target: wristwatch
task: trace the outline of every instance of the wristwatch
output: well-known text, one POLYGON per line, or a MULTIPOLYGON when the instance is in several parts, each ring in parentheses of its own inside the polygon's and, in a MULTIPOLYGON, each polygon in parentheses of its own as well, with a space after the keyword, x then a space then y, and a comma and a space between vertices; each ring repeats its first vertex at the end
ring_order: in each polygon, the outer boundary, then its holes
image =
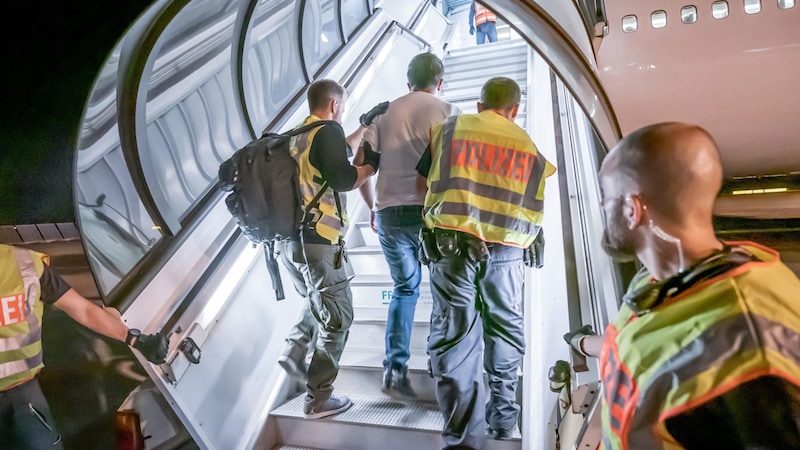
POLYGON ((129 328, 127 335, 125 339, 125 343, 128 345, 132 345, 131 342, 132 341, 134 337, 138 339, 141 335, 141 331, 140 330, 135 328, 131 328, 130 330, 129 328))

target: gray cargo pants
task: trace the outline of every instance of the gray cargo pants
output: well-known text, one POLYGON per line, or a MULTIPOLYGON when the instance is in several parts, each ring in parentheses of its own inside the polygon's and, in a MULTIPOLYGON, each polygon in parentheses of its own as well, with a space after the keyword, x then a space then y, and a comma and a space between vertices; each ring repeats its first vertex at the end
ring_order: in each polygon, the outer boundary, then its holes
POLYGON ((445 418, 443 437, 447 447, 484 448, 486 423, 495 429, 512 429, 517 422, 520 408, 516 401, 517 372, 525 351, 523 308, 523 288, 524 274, 523 249, 495 244, 489 247, 490 260, 484 263, 473 262, 464 254, 443 258, 429 265, 433 304, 430 335, 428 347, 433 373, 437 381, 436 392, 438 404, 445 418), (486 403, 482 367, 488 375, 490 398, 486 403), (486 346, 482 360, 481 343, 486 346))
POLYGON ((307 347, 312 342, 316 332, 316 340, 312 359, 308 367, 307 392, 316 399, 327 399, 333 391, 333 383, 339 371, 339 360, 344 349, 353 317, 352 295, 346 273, 344 260, 335 268, 340 249, 339 245, 309 244, 304 245, 296 241, 283 241, 280 245, 280 259, 289 272, 293 283, 298 293, 309 301, 299 320, 286 339, 292 344, 307 347))

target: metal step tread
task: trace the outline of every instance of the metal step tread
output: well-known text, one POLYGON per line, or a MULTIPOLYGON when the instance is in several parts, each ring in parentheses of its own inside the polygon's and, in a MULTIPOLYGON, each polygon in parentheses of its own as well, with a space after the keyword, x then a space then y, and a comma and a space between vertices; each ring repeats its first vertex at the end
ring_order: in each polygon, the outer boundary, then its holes
MULTIPOLYGON (((353 406, 345 412, 323 419, 315 419, 333 422, 418 430, 440 433, 444 424, 444 420, 435 401, 413 401, 401 403, 385 396, 370 396, 347 392, 341 392, 337 390, 335 394, 346 395, 353 401, 353 406)), ((273 410, 270 415, 277 417, 295 418, 301 420, 305 420, 303 412, 304 399, 305 395, 301 394, 273 410)))
MULTIPOLYGON (((339 362, 340 367, 355 367, 369 369, 383 370, 383 361, 385 357, 385 350, 383 347, 377 348, 355 347, 347 346, 344 350, 339 362)), ((410 349, 410 358, 407 365, 410 372, 428 372, 428 357, 425 351, 410 349)))
POLYGON ((381 254, 383 253, 380 245, 365 245, 363 246, 348 248, 347 251, 348 255, 381 254))
POLYGON ((527 42, 523 39, 510 39, 508 40, 501 40, 491 43, 486 43, 482 45, 469 46, 460 48, 449 49, 446 54, 445 58, 457 58, 465 56, 482 55, 488 56, 503 51, 513 49, 517 49, 520 51, 528 48, 527 42))
POLYGON ((287 445, 279 444, 272 448, 272 450, 321 450, 309 447, 303 447, 287 445))

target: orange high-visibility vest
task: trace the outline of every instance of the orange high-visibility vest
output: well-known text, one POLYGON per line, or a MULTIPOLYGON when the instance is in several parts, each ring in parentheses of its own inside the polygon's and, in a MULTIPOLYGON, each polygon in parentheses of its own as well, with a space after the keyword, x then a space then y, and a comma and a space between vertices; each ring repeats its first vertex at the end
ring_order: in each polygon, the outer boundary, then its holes
POLYGON ((476 2, 474 6, 475 18, 475 25, 477 26, 482 24, 488 21, 492 22, 496 22, 497 18, 495 14, 483 6, 480 5, 476 2))

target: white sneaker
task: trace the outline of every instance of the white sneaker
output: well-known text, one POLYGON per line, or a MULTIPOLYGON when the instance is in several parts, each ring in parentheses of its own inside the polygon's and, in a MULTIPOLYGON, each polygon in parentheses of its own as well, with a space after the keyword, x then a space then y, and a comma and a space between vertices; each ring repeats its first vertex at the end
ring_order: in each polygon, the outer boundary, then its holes
POLYGON ((304 406, 304 414, 307 419, 317 419, 326 417, 340 413, 345 411, 351 407, 353 403, 348 397, 343 395, 341 396, 332 395, 328 398, 322 401, 318 401, 309 395, 306 394, 304 406))

